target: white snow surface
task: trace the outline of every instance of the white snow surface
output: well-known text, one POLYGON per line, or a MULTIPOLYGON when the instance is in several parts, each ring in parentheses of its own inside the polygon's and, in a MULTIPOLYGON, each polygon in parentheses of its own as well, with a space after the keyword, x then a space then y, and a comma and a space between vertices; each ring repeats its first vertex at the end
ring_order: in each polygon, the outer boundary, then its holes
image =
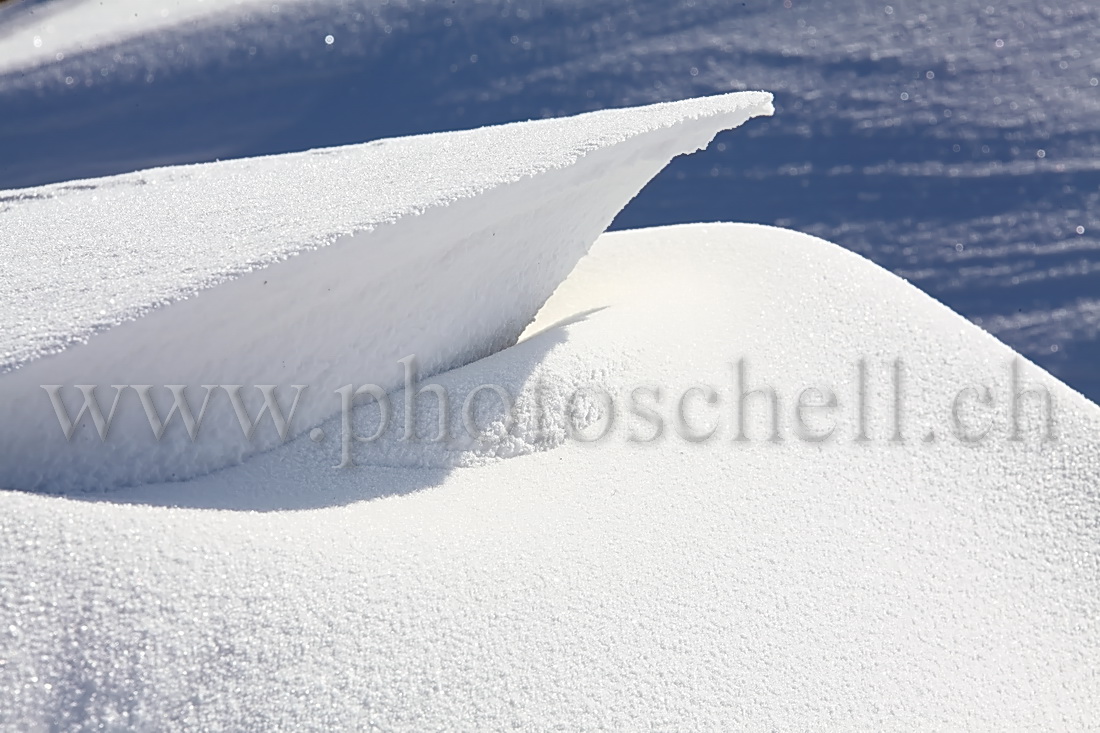
POLYGON ((507 347, 620 209, 675 156, 705 147, 717 132, 771 111, 771 94, 746 92, 679 102, 260 158, 151 170, 105 178, 0 193, 0 400, 13 418, 0 424, 0 487, 51 491, 98 490, 158 480, 191 478, 279 444, 280 436, 270 420, 246 440, 224 389, 212 391, 208 416, 193 442, 178 417, 157 441, 135 389, 115 390, 111 385, 148 385, 162 417, 172 405, 166 385, 186 385, 197 416, 208 385, 241 385, 244 403, 253 417, 263 404, 255 385, 279 384, 276 395, 289 413, 297 385, 306 385, 289 429, 292 436, 335 414, 340 404, 332 392, 345 384, 375 382, 389 391, 403 381, 399 358, 414 354, 422 376, 457 366, 507 347), (87 416, 68 442, 43 385, 58 385, 74 418, 83 400, 75 385, 97 385, 96 397, 106 416, 119 395, 108 438, 102 441, 87 416))
MULTIPOLYGON (((92 499, 0 492, 0 727, 272 730, 725 729, 1085 729, 1094 723, 1100 688, 1098 669, 1100 409, 1029 363, 1021 366, 1026 389, 1048 388, 1056 411, 1054 440, 1042 441, 1032 419, 1022 441, 1009 440, 1005 413, 1013 351, 905 282, 850 252, 808 235, 751 225, 694 225, 604 235, 547 301, 519 343, 436 378, 455 389, 488 383, 568 394, 575 384, 595 383, 622 401, 637 386, 660 387, 664 434, 649 442, 653 424, 622 408, 606 438, 464 467, 334 467, 338 447, 302 438, 229 469, 187 482, 126 489, 92 499), (836 432, 824 443, 796 439, 794 400, 811 385, 836 392, 836 432), (744 358, 750 389, 771 387, 779 397, 781 441, 770 441, 766 399, 750 403, 747 441, 734 441, 735 363, 744 358), (952 437, 951 403, 961 389, 985 386, 996 396, 991 407, 964 413, 967 426, 993 425, 987 439, 968 445, 952 437), (694 393, 688 404, 689 430, 719 429, 711 440, 683 439, 673 417, 679 394, 694 384, 714 387, 715 405, 694 393), (867 441, 855 440, 859 360, 869 372, 867 441), (902 441, 894 441, 892 364, 898 358, 904 364, 902 441)), ((830 417, 813 411, 807 424, 820 430, 830 417)))

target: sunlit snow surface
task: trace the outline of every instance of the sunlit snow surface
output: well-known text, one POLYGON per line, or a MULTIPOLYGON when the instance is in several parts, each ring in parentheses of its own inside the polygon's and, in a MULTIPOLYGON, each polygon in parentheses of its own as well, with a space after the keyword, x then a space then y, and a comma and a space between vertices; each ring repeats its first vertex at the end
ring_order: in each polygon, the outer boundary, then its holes
POLYGON ((277 152, 749 88, 777 91, 777 117, 743 136, 722 138, 706 154, 675 164, 617 220, 621 227, 699 220, 745 220, 789 226, 821 236, 868 255, 990 330, 1095 399, 1100 395, 1100 238, 1100 55, 1100 12, 1086 2, 1048 3, 991 0, 927 3, 687 0, 616 3, 584 0, 425 2, 144 2, 24 2, 0 12, 0 188, 145 168, 155 164, 277 152))
MULTIPOLYGON (((90 428, 70 437, 60 430, 40 385, 100 384, 100 400, 113 400, 111 385, 189 385, 194 396, 207 384, 304 384, 309 392, 295 415, 297 434, 340 410, 333 390, 370 381, 390 391, 403 382, 399 359, 413 354, 421 374, 430 375, 464 365, 512 345, 539 308, 628 201, 675 156, 705 148, 718 132, 771 112, 771 94, 744 91, 697 99, 298 153, 161 169, 24 190, 9 201, 0 221, 20 238, 0 242, 0 401, 8 418, 0 424, 0 488, 49 491, 110 490, 120 485, 194 477, 279 445, 278 432, 239 433, 224 390, 210 404, 228 411, 193 437, 179 425, 154 438, 135 389, 117 391, 119 410, 105 442, 90 428)), ((62 400, 80 393, 70 385, 62 400)))
POLYGON ((970 446, 952 437, 948 407, 959 388, 987 383, 1004 406, 1011 350, 887 272, 831 244, 799 233, 748 225, 697 225, 605 234, 547 302, 525 341, 439 378, 457 398, 486 383, 565 390, 591 379, 621 397, 641 383, 663 387, 664 433, 623 408, 607 437, 593 444, 576 441, 466 469, 438 463, 425 443, 420 467, 381 468, 364 452, 359 467, 336 469, 339 446, 302 437, 239 466, 193 480, 75 498, 0 491, 0 728, 179 730, 843 730, 1089 730, 1096 722, 1100 620, 1097 482, 1100 409, 1033 367, 1025 368, 1027 387, 1048 387, 1059 409, 1056 442, 1008 440, 1004 410, 996 411, 988 440, 970 446), (769 416, 760 399, 750 410, 747 443, 733 440, 735 388, 727 360, 747 355, 751 385, 774 387, 782 401, 782 442, 767 441, 769 416), (792 400, 808 385, 835 390, 841 409, 808 420, 815 432, 837 418, 834 439, 820 444, 797 439, 792 400), (718 425, 714 439, 691 443, 671 416, 681 390, 692 384, 715 384, 719 402, 696 398, 687 411, 693 433, 718 425), (908 378, 903 442, 892 440, 887 359, 904 358, 908 378), (868 357, 871 372, 869 441, 855 439, 856 362, 868 357))
MULTIPOLYGON (((238 465, 193 478, 69 496, 0 492, 0 728, 183 730, 566 730, 887 728, 1088 729, 1097 701, 1099 408, 931 298, 865 259, 817 238, 771 227, 705 224, 605 234, 567 276, 565 256, 577 257, 622 201, 675 153, 695 150, 720 128, 772 110, 766 94, 749 94, 305 154, 154 171, 3 194, 8 284, 22 285, 6 322, 19 364, 0 384, 52 372, 69 385, 87 368, 192 367, 205 358, 234 371, 284 352, 295 375, 383 358, 379 344, 436 342, 441 385, 459 399, 490 383, 548 398, 514 423, 489 412, 484 448, 393 439, 358 445, 374 414, 365 403, 238 465), (620 408, 602 441, 565 440, 557 418, 586 384, 610 390, 620 408), (1010 428, 1015 364, 1027 390, 1046 388, 1057 413, 1050 433, 1032 413, 1022 440, 1010 428), (994 407, 964 413, 989 422, 985 440, 963 441, 952 399, 990 387, 994 407), (736 428, 736 389, 773 387, 775 411, 761 398, 736 428), (807 385, 834 393, 836 412, 803 418, 807 385), (650 391, 663 431, 627 407, 638 386, 650 391), (506 347, 552 284, 557 285, 516 344, 506 347), (234 318, 259 313, 274 329, 239 328, 234 318), (895 358, 904 362, 904 388, 894 391, 887 371, 895 358), (343 465, 339 435, 348 435, 359 466, 343 465), (735 384, 731 363, 747 359, 750 385, 735 384), (869 404, 866 434, 857 407, 865 391, 869 404), (333 297, 352 312, 334 323, 333 297), (860 362, 873 371, 866 391, 860 386, 860 362), (126 303, 104 291, 128 286, 126 303)), ((37 464, 109 489, 108 476, 55 436, 59 449, 0 440, 6 469, 37 464)), ((100 121, 100 161, 192 129, 165 115, 162 129, 120 124, 135 101, 122 82, 103 114, 135 138, 131 147, 100 121)), ((764 210, 780 177, 696 181, 681 166, 689 202, 702 203, 700 181, 740 195, 727 209, 764 210)), ((20 406, 4 398, 7 436, 50 424, 45 398, 20 406)), ((114 466, 134 467, 132 431, 99 443, 85 417, 80 451, 128 449, 114 466)), ((725 138, 750 171, 762 137, 725 138)), ((600 406, 580 403, 583 431, 600 424, 600 406)), ((656 202, 643 200, 633 216, 662 214, 656 202)), ((59 149, 77 142, 52 130, 59 149)))

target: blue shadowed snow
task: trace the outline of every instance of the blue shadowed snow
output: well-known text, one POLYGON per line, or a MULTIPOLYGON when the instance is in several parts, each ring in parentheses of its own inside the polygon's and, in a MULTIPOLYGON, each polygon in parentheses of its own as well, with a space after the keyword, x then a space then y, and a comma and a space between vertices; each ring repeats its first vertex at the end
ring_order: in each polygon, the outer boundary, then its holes
POLYGON ((765 89, 776 93, 776 116, 720 136, 707 152, 674 162, 616 219, 615 228, 694 221, 731 220, 780 224, 830 239, 881 263, 972 319, 1095 400, 1100 398, 1100 168, 1100 12, 1086 3, 973 2, 905 3, 693 0, 617 3, 588 0, 371 2, 366 0, 256 3, 87 50, 67 49, 58 61, 52 37, 33 47, 41 16, 69 6, 56 1, 7 5, 0 21, 0 189, 170 164, 280 152, 745 89, 765 89))

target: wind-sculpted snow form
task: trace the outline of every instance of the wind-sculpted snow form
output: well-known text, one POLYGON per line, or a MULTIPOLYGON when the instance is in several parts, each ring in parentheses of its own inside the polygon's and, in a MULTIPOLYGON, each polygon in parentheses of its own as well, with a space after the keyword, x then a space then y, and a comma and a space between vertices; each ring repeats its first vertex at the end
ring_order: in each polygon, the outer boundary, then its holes
POLYGON ((605 235, 554 292, 516 345, 434 378, 458 399, 479 384, 521 385, 568 396, 576 384, 613 400, 592 400, 592 411, 615 410, 557 448, 468 468, 377 468, 365 445, 353 445, 358 465, 336 468, 341 450, 334 439, 314 444, 307 435, 226 470, 185 482, 122 489, 88 500, 0 491, 0 728, 83 730, 524 730, 1089 729, 1095 721, 1100 655, 1100 508, 1100 409, 915 288, 854 254, 807 235, 755 225, 696 225, 605 235))
POLYGON ((1096 401, 1100 395, 1100 255, 1100 67, 1090 54, 1100 17, 1096 3, 960 0, 914 3, 631 0, 627 5, 609 0, 231 0, 11 0, 0 3, 0 188, 23 187, 160 166, 264 155, 758 88, 778 90, 779 114, 670 167, 611 224, 618 229, 698 221, 749 220, 808 232, 860 253, 912 282, 1096 401))
POLYGON ((430 375, 478 359, 510 345, 615 214, 674 156, 704 148, 717 132, 771 111, 771 94, 741 93, 682 102, 263 158, 152 170, 108 178, 0 193, 0 283, 0 399, 8 417, 0 426, 0 487, 57 491, 101 489, 158 480, 183 479, 229 465, 309 428, 338 412, 338 388, 372 382, 389 391, 403 382, 400 360, 412 354, 421 375, 430 375), (182 385, 193 415, 206 415, 191 435, 180 413, 156 436, 173 403, 171 385, 182 385), (267 421, 248 434, 249 422, 265 405, 263 385, 274 385, 268 412, 292 419, 267 421), (105 419, 90 411, 76 421, 85 393, 93 395, 105 419), (66 439, 69 418, 78 423, 66 439))

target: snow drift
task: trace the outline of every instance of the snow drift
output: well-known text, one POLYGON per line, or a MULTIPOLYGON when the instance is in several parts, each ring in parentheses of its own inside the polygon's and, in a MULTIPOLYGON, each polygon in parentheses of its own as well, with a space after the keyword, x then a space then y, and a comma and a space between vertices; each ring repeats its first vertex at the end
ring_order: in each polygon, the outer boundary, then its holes
POLYGON ((742 93, 683 102, 294 154, 159 170, 2 193, 3 256, 0 269, 5 295, 0 311, 0 395, 9 417, 0 427, 0 487, 59 492, 191 477, 229 464, 281 442, 276 421, 246 433, 225 388, 206 392, 204 385, 242 385, 241 406, 253 417, 265 406, 258 385, 282 385, 273 394, 288 414, 300 393, 287 436, 312 427, 339 409, 334 389, 373 381, 389 391, 402 382, 400 359, 413 354, 425 376, 480 358, 511 344, 615 214, 674 156, 704 148, 716 133, 772 111, 770 94, 742 93), (140 385, 152 385, 149 398, 160 416, 167 416, 173 400, 168 385, 189 385, 188 399, 196 416, 209 393, 207 416, 193 440, 179 416, 159 436, 141 398, 140 385), (88 412, 69 438, 44 386, 57 385, 58 408, 75 419, 85 398, 74 385, 96 385, 95 398, 112 423, 101 435, 88 412))
POLYGON ((1089 728, 1100 696, 1099 408, 925 294, 866 260, 810 235, 750 225, 676 226, 593 237, 669 157, 704 145, 717 130, 771 110, 768 94, 749 94, 287 156, 181 168, 4 193, 0 381, 0 486, 54 490, 115 487, 67 496, 0 490, 0 728, 165 730, 526 729, 1089 728), (371 404, 359 405, 346 426, 331 400, 301 402, 284 445, 266 421, 246 443, 222 392, 194 446, 177 417, 157 444, 134 390, 125 391, 106 442, 86 418, 66 442, 41 384, 308 383, 313 391, 370 380, 400 386, 399 359, 411 353, 447 394, 464 397, 486 384, 540 400, 519 402, 514 425, 487 409, 477 415, 490 441, 342 443, 336 435, 371 432, 371 404))
POLYGON ((652 420, 623 410, 607 438, 466 469, 333 469, 333 456, 304 437, 224 471, 183 483, 122 489, 93 502, 16 492, 0 492, 0 727, 307 730, 558 729, 1089 728, 1100 696, 1098 678, 1100 409, 1028 363, 1018 366, 1022 389, 1049 391, 1057 424, 1051 440, 1032 396, 1023 438, 1013 441, 1008 413, 1013 352, 918 290, 856 255, 806 235, 757 226, 701 225, 605 235, 552 295, 518 344, 436 378, 468 384, 498 383, 536 368, 547 387, 592 381, 618 397, 640 386, 666 429, 654 439, 652 420), (771 440, 772 416, 766 396, 751 403, 746 441, 736 441, 736 363, 744 360, 749 389, 775 390, 781 440, 771 440), (797 439, 796 400, 807 386, 834 392, 837 408, 808 414, 814 431, 837 425, 824 443, 797 439), (950 408, 957 394, 972 386, 963 428, 989 434, 975 443, 955 438, 950 408), (904 363, 902 439, 895 440, 893 362, 904 363), (869 371, 867 440, 859 440, 859 361, 869 371), (690 394, 686 438, 676 417, 678 395, 709 385, 718 399, 690 394), (689 440, 717 425, 714 437, 689 440))

